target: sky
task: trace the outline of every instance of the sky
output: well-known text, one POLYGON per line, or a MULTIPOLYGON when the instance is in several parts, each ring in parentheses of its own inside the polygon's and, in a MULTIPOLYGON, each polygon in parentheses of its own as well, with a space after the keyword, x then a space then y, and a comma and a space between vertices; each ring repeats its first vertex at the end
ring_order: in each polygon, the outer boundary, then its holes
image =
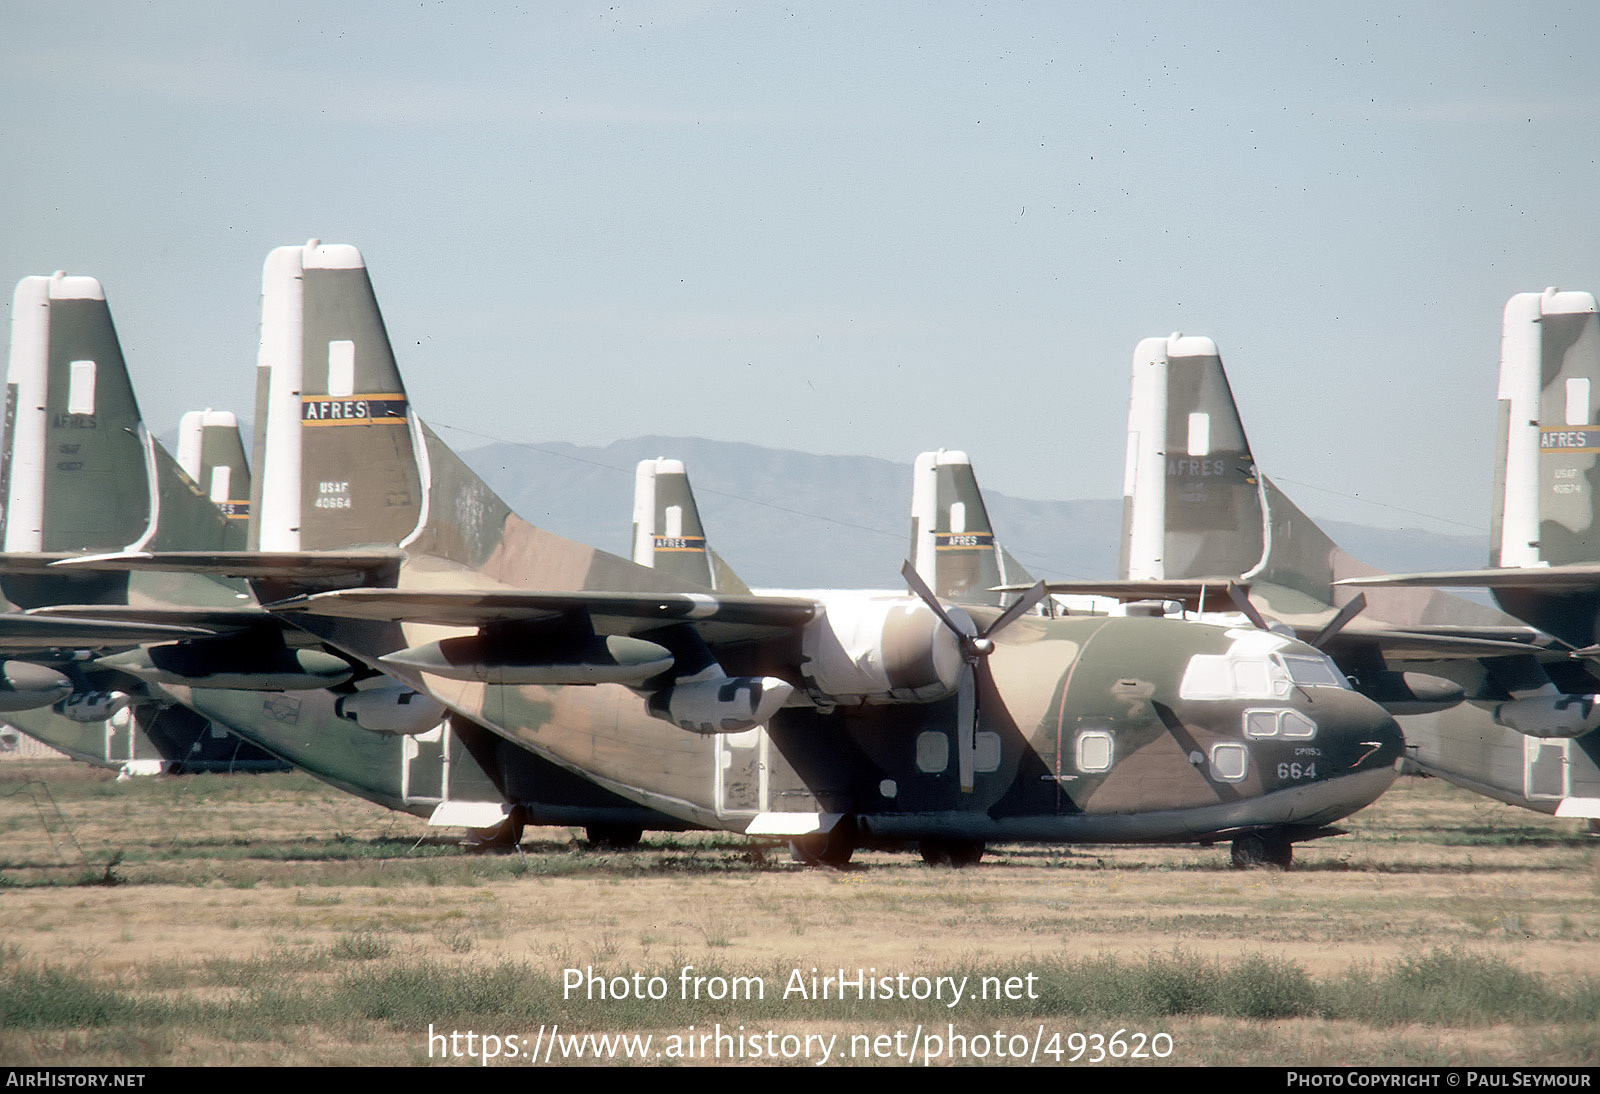
POLYGON ((1510 294, 1552 286, 1600 291, 1600 84, 1592 78, 1600 5, 1448 2, 1417 4, 715 3, 114 3, 8 4, 0 17, 1 279, 64 270, 103 281, 146 418, 159 433, 203 405, 251 413, 261 264, 270 248, 317 238, 362 248, 415 409, 459 449, 494 440, 596 444, 643 434, 682 435, 906 461, 929 447, 966 449, 987 489, 1040 499, 1110 498, 1121 494, 1129 367, 1140 338, 1180 331, 1218 341, 1260 466, 1312 515, 1457 533, 1488 528, 1500 314, 1510 294))

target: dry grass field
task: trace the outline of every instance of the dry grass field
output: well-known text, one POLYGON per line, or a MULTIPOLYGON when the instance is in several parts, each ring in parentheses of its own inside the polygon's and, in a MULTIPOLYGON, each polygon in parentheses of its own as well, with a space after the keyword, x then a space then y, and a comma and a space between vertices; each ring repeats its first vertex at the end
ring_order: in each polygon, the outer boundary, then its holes
POLYGON ((451 1049, 508 1063, 591 1062, 599 1054, 665 1066, 716 1050, 741 1062, 828 1063, 1019 1063, 1278 1064, 1595 1064, 1600 1058, 1600 847, 1579 825, 1502 806, 1435 781, 1408 779, 1348 824, 1351 833, 1299 847, 1294 872, 1233 872, 1225 848, 1002 846, 972 870, 929 869, 912 853, 868 852, 843 872, 800 868, 782 850, 720 835, 657 836, 633 852, 594 852, 567 830, 532 830, 520 856, 470 857, 417 821, 361 802, 299 775, 178 777, 119 782, 75 764, 0 764, 0 1064, 455 1064, 437 1034, 459 1034, 451 1049), (894 997, 943 986, 944 998, 812 998, 814 975, 865 975, 894 997), (610 984, 605 1000, 563 987, 586 970, 610 984), (600 1049, 582 1036, 650 1035, 650 1046, 600 1049), (710 999, 736 980, 765 997, 710 999))

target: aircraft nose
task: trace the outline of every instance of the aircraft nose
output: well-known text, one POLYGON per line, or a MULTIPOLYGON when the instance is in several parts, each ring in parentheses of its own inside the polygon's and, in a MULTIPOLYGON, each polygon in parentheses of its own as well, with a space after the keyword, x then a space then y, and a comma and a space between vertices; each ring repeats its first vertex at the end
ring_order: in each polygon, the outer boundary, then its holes
POLYGON ((1403 733, 1397 721, 1379 705, 1352 691, 1324 697, 1306 711, 1326 728, 1324 739, 1332 751, 1336 769, 1346 774, 1396 767, 1397 762, 1404 754, 1405 743, 1403 733))

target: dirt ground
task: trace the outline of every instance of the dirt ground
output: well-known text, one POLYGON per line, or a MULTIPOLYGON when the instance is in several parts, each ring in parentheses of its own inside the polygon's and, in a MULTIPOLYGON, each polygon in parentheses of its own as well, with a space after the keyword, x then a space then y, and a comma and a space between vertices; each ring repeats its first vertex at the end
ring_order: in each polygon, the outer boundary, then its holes
MULTIPOLYGON (((1403 779, 1381 802, 1347 822, 1348 834, 1299 846, 1293 871, 1233 871, 1225 848, 998 846, 975 869, 930 869, 912 852, 868 852, 842 871, 792 865, 785 851, 719 835, 657 836, 633 852, 595 852, 570 830, 532 830, 520 856, 467 857, 416 819, 387 812, 296 775, 170 778, 115 783, 75 765, 7 765, 0 772, 0 901, 9 953, 126 985, 154 966, 198 966, 222 957, 369 946, 376 958, 469 967, 510 959, 558 977, 572 967, 614 976, 666 968, 759 967, 918 973, 962 965, 1101 956, 1137 961, 1177 950, 1230 963, 1252 954, 1288 959, 1316 979, 1442 949, 1463 949, 1560 983, 1600 976, 1600 851, 1577 823, 1498 805, 1434 780, 1403 779)), ((1513 1063, 1541 1049, 1538 1029, 1387 1029, 1354 1034, 1337 1022, 1250 1023, 1187 1018, 1175 1062, 1232 1062, 1264 1037, 1261 1062, 1288 1062, 1275 1054, 1328 1062, 1423 1059, 1513 1063)), ((35 1035, 25 1042, 0 1035, 0 1049, 20 1062, 106 1062, 90 1041, 35 1035)), ((391 1029, 365 1037, 386 1062, 427 1062, 417 1032, 391 1029)), ((354 1062, 344 1045, 267 1049, 287 1062, 354 1062)), ((1597 1044, 1593 1027, 1565 1051, 1579 1060, 1597 1044)), ((152 1051, 153 1062, 185 1062, 192 1057, 152 1051)), ((265 1060, 229 1051, 219 1062, 265 1060)))

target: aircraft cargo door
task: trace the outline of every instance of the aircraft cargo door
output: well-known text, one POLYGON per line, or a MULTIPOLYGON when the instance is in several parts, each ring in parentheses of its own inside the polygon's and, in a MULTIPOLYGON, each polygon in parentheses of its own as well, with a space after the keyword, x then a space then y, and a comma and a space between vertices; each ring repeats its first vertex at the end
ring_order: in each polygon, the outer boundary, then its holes
POLYGON ((1567 797, 1570 793, 1568 771, 1567 748, 1570 742, 1565 739, 1550 739, 1523 737, 1525 795, 1532 800, 1557 800, 1567 797))
POLYGON ((450 730, 447 722, 443 722, 425 733, 403 737, 401 787, 403 800, 408 804, 424 804, 437 803, 445 799, 448 780, 448 752, 450 741, 450 730))
POLYGON ((768 765, 769 741, 764 727, 757 727, 740 733, 716 735, 716 780, 718 812, 721 816, 754 814, 766 811, 768 796, 768 765))

